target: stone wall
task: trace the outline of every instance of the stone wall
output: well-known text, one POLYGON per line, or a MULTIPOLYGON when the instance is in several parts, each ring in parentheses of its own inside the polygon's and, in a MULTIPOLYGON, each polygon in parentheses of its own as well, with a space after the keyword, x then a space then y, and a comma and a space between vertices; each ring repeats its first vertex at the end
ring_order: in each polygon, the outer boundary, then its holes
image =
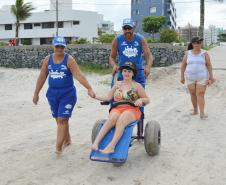
MULTIPOLYGON (((42 59, 49 54, 53 52, 52 46, 22 46, 12 47, 8 46, 6 47, 0 47, 0 66, 4 67, 17 68, 40 68, 42 59)), ((91 64, 100 65, 104 67, 109 66, 109 56, 111 48, 111 44, 87 44, 85 45, 68 45, 66 52, 67 52, 73 56, 79 64, 91 64)), ((151 44, 150 47, 152 53, 154 57, 154 66, 167 66, 181 61, 184 54, 185 48, 180 46, 173 46, 169 44, 151 44)))

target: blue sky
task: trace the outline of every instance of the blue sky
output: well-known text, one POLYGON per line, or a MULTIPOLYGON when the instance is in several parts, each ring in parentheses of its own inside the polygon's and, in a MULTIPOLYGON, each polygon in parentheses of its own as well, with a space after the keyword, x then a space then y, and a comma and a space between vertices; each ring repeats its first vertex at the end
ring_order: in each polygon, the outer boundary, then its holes
MULTIPOLYGON (((109 1, 103 0, 73 0, 73 8, 75 9, 96 11, 104 15, 104 19, 107 20, 113 21, 115 25, 115 29, 119 31, 122 19, 126 17, 130 17, 130 0, 107 0, 109 1), (106 3, 119 4, 121 5, 110 5, 112 6, 97 5, 96 4, 101 4, 106 3)), ((175 3, 177 11, 177 22, 178 26, 185 26, 189 21, 192 25, 199 26, 199 0, 173 0, 175 3)), ((226 30, 226 2, 222 4, 215 2, 211 0, 206 1, 206 18, 205 27, 211 24, 220 27, 224 27, 226 30)), ((49 0, 25 0, 25 2, 32 2, 36 9, 37 10, 41 10, 48 9, 49 5, 49 0)), ((16 0, 0 0, 0 6, 8 4, 13 4, 16 0)))

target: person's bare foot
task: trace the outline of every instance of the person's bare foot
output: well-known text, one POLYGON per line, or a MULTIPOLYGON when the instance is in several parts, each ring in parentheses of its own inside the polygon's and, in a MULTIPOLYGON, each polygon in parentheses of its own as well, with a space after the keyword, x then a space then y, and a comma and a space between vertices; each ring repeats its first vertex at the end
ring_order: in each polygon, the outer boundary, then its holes
POLYGON ((198 113, 198 111, 197 110, 193 110, 190 114, 191 115, 197 115, 198 113))
POLYGON ((110 145, 109 145, 102 150, 99 151, 104 154, 109 154, 114 153, 114 147, 113 147, 110 145))
POLYGON ((62 149, 61 151, 57 150, 56 149, 55 153, 57 157, 60 157, 62 153, 62 149))
POLYGON ((98 151, 99 150, 98 145, 99 144, 94 143, 91 145, 91 149, 95 151, 98 151))
POLYGON ((208 115, 204 114, 200 114, 200 119, 204 120, 208 118, 208 115))
POLYGON ((63 144, 63 148, 67 147, 71 145, 71 140, 67 141, 66 140, 63 144))

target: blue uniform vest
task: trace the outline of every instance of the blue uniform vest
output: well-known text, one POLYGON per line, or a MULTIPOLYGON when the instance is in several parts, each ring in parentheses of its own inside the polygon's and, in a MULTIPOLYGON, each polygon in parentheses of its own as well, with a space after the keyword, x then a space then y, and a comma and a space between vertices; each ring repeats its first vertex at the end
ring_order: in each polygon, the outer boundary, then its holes
POLYGON ((124 36, 125 35, 119 35, 117 38, 118 47, 119 61, 119 66, 121 66, 126 62, 130 61, 135 63, 138 70, 139 69, 143 69, 142 50, 142 38, 140 35, 136 34, 134 34, 134 39, 131 41, 126 40, 124 36))
MULTIPOLYGON (((143 62, 142 55, 143 51, 142 46, 142 36, 141 36, 138 34, 134 34, 134 39, 131 41, 126 40, 124 36, 125 35, 120 35, 117 37, 118 53, 119 57, 118 59, 118 63, 119 67, 123 65, 126 62, 131 61, 129 62, 133 62, 136 64, 137 74, 134 80, 139 83, 144 87, 145 87, 145 79, 143 62)), ((123 78, 121 72, 119 72, 118 76, 118 80, 122 80, 123 78)))
POLYGON ((49 76, 48 81, 50 89, 51 88, 59 88, 72 87, 74 84, 73 80, 73 76, 70 70, 67 66, 68 56, 70 56, 66 53, 65 52, 63 61, 59 64, 54 64, 53 59, 53 55, 50 55, 48 66, 48 70, 49 76))

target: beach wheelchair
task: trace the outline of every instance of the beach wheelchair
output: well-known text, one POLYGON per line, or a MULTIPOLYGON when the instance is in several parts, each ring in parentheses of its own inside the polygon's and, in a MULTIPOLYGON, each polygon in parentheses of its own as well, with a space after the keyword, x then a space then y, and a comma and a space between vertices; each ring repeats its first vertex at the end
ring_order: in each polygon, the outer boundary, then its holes
MULTIPOLYGON (((95 161, 112 163, 116 166, 119 166, 125 163, 127 159, 129 147, 131 147, 133 143, 134 140, 140 140, 144 141, 144 146, 146 151, 149 156, 153 156, 158 154, 160 150, 161 142, 161 131, 160 124, 156 121, 148 121, 145 126, 145 130, 144 127, 144 114, 142 111, 142 115, 140 119, 135 121, 131 123, 126 127, 122 136, 116 145, 114 153, 106 154, 100 153, 102 152, 92 150, 90 154, 90 160, 95 161), (133 129, 137 124, 137 133, 134 137, 133 133, 133 129)), ((92 129, 92 134, 91 138, 92 142, 93 143, 103 125, 105 124, 106 120, 107 119, 101 119, 97 121, 96 121, 92 129)), ((103 149, 109 144, 113 137, 116 128, 112 128, 104 137, 100 143, 99 145, 99 149, 103 149)), ((121 102, 117 104, 112 104, 112 102, 101 102, 102 105, 109 105, 110 103, 110 108, 114 108, 112 107, 115 106, 124 104, 128 104, 132 106, 136 106, 133 103, 129 102, 121 102)), ((114 77, 113 75, 111 86, 115 85, 114 84, 114 77)))

